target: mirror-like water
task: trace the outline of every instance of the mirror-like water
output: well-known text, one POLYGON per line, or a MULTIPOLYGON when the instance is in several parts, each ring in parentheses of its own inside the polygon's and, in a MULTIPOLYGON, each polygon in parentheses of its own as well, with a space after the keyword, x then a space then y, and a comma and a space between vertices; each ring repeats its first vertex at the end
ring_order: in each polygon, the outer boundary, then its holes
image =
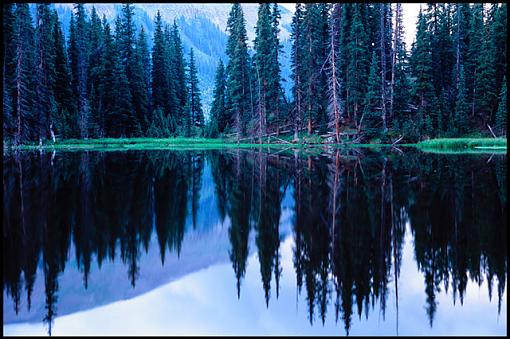
POLYGON ((434 155, 410 151, 403 154, 363 150, 335 151, 318 155, 252 150, 230 150, 222 151, 149 151, 4 154, 3 281, 4 334, 315 334, 351 335, 506 334, 507 227, 506 176, 506 155, 434 155))

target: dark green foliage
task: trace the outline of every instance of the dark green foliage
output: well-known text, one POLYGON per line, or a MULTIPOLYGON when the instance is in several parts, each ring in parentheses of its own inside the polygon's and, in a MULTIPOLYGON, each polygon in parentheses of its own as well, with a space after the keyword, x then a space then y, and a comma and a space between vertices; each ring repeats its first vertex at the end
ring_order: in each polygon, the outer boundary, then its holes
POLYGON ((168 73, 167 64, 165 58, 165 51, 166 47, 164 34, 162 25, 163 25, 159 10, 155 19, 155 28, 153 40, 152 57, 152 106, 155 110, 158 108, 167 109, 166 99, 168 96, 168 73))
POLYGON ((495 51, 494 47, 491 43, 490 37, 487 30, 485 30, 486 34, 483 35, 481 49, 478 53, 477 66, 477 70, 475 76, 475 83, 473 103, 476 110, 484 126, 491 120, 494 104, 497 100, 496 83, 495 64, 493 63, 495 51))
POLYGON ((90 22, 90 35, 89 39, 90 45, 89 61, 88 88, 90 107, 90 117, 91 115, 90 132, 90 136, 100 136, 104 135, 104 126, 101 125, 102 116, 102 103, 101 96, 99 92, 100 87, 101 63, 101 54, 105 52, 104 47, 103 27, 102 26, 101 20, 97 14, 95 9, 93 6, 90 22))
POLYGON ((420 10, 418 18, 416 41, 413 47, 410 63, 412 74, 415 78, 412 91, 417 108, 418 119, 417 123, 423 128, 423 132, 429 136, 432 131, 432 125, 435 117, 436 98, 433 85, 431 50, 430 39, 430 33, 427 31, 426 18, 420 10))
POLYGON ((222 61, 220 58, 216 72, 216 77, 214 91, 214 97, 211 108, 208 129, 208 136, 213 138, 224 132, 228 122, 228 117, 226 113, 225 97, 226 93, 226 78, 224 66, 222 61))
POLYGON ((89 28, 89 23, 87 19, 87 15, 83 4, 75 4, 75 44, 73 54, 76 63, 72 69, 73 75, 73 80, 75 81, 78 118, 79 134, 81 138, 88 138, 89 134, 89 129, 91 121, 89 100, 87 92, 88 82, 87 73, 88 75, 89 64, 88 59, 90 51, 89 28))
POLYGON ((158 107, 154 110, 152 121, 147 131, 147 136, 151 137, 160 138, 165 138, 171 136, 171 128, 170 123, 168 117, 164 115, 162 108, 158 107))
POLYGON ((2 31, 3 42, 2 57, 2 72, 3 76, 2 80, 3 90, 3 130, 4 140, 11 140, 14 135, 14 106, 13 97, 15 88, 14 85, 15 72, 16 68, 15 59, 16 55, 15 34, 15 27, 16 20, 14 4, 7 3, 2 5, 3 14, 2 31))
POLYGON ((301 3, 296 3, 296 7, 292 22, 291 38, 293 42, 291 56, 291 66, 292 72, 291 77, 293 81, 292 91, 294 103, 292 118, 294 127, 294 138, 298 138, 298 133, 301 128, 304 117, 304 102, 303 98, 304 90, 304 81, 303 77, 304 67, 304 50, 303 50, 305 38, 304 31, 304 14, 301 3))
POLYGON ((238 139, 247 134, 247 126, 249 118, 250 97, 249 84, 249 59, 246 40, 247 40, 244 15, 240 3, 235 3, 232 7, 227 23, 227 29, 229 33, 226 49, 226 53, 229 59, 226 69, 227 79, 227 86, 226 105, 229 118, 236 133, 238 139))
POLYGON ((354 4, 352 21, 349 33, 350 39, 348 46, 348 60, 346 80, 346 90, 348 93, 348 112, 352 112, 351 116, 356 127, 359 125, 361 119, 362 105, 366 93, 369 65, 369 43, 361 14, 361 8, 365 5, 354 4))
POLYGON ((176 99, 175 108, 172 110, 175 111, 177 124, 181 124, 184 118, 183 108, 188 100, 188 96, 185 71, 186 65, 184 58, 184 53, 180 34, 176 22, 174 21, 170 34, 169 47, 169 54, 171 59, 170 74, 171 78, 173 81, 173 90, 175 91, 176 99))
POLYGON ((459 85, 454 114, 453 123, 451 126, 450 131, 453 135, 457 135, 460 136, 464 135, 468 132, 469 122, 469 105, 468 101, 466 84, 465 80, 463 67, 461 66, 460 70, 459 85))
POLYGON ((55 78, 55 53, 53 37, 54 22, 54 18, 48 4, 37 4, 35 37, 36 45, 36 85, 35 89, 36 99, 35 103, 37 130, 37 139, 43 140, 51 137, 50 132, 53 132, 53 126, 52 122, 57 112, 56 102, 53 93, 53 89, 55 78))
POLYGON ((495 127, 499 133, 506 136, 507 130, 507 88, 506 77, 504 77, 502 86, 501 91, 499 97, 498 109, 496 113, 495 123, 495 127))
POLYGON ((193 47, 190 51, 189 61, 188 84, 187 93, 189 94, 188 98, 190 114, 190 124, 193 130, 193 135, 197 136, 202 135, 202 131, 204 126, 204 114, 202 109, 200 88, 199 90, 197 72, 193 50, 193 47))
POLYGON ((37 123, 35 113, 35 97, 34 88, 36 80, 34 76, 35 62, 35 54, 34 29, 32 25, 32 21, 29 11, 28 4, 17 4, 15 12, 14 39, 16 51, 15 58, 15 67, 13 83, 13 93, 12 97, 13 103, 13 117, 14 123, 13 138, 14 144, 19 144, 27 141, 36 139, 36 133, 35 128, 37 123))
POLYGON ((381 117, 381 104, 380 67, 380 60, 375 51, 373 51, 368 82, 368 86, 364 103, 364 107, 362 129, 367 138, 372 138, 376 136, 382 124, 381 117))

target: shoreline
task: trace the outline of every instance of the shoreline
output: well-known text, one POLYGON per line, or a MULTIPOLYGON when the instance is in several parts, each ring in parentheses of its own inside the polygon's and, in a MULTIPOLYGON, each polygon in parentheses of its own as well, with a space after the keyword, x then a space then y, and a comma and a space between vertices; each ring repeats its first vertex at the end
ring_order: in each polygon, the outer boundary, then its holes
POLYGON ((56 142, 47 142, 41 145, 35 144, 25 144, 14 147, 4 143, 4 150, 22 151, 27 150, 43 150, 47 151, 60 150, 156 150, 212 149, 237 148, 243 149, 256 148, 270 148, 283 149, 288 148, 301 149, 330 147, 339 148, 372 148, 395 147, 413 147, 425 152, 468 153, 506 152, 507 138, 445 138, 428 140, 417 143, 390 144, 364 143, 357 144, 351 143, 326 143, 314 142, 286 143, 280 142, 276 143, 238 143, 220 139, 194 138, 115 138, 93 139, 72 139, 56 142))

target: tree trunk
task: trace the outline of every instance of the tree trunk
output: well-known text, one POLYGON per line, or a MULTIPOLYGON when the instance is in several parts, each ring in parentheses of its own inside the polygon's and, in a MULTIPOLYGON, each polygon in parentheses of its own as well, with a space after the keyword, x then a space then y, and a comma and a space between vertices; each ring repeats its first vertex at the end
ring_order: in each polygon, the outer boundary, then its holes
POLYGON ((385 132, 387 131, 386 118, 386 69, 385 36, 385 12, 384 8, 385 4, 380 4, 380 32, 381 36, 380 38, 381 60, 381 91, 382 109, 382 113, 383 131, 385 132))

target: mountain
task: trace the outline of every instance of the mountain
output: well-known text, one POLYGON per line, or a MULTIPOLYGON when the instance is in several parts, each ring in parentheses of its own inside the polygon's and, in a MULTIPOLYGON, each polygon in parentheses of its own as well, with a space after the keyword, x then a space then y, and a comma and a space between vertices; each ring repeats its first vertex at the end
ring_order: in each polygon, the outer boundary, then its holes
MULTIPOLYGON (((172 3, 151 4, 145 3, 134 3, 136 28, 143 27, 149 38, 149 47, 152 47, 152 39, 154 31, 154 19, 158 10, 159 10, 164 21, 170 24, 175 20, 180 30, 185 56, 188 57, 190 48, 194 48, 205 114, 207 119, 212 101, 214 86, 215 71, 219 60, 227 61, 225 50, 227 39, 226 25, 232 4, 172 3)), ((283 52, 280 59, 282 77, 287 79, 290 75, 290 26, 292 19, 292 13, 280 4, 281 17, 280 24, 280 40, 283 46, 283 52)), ((89 15, 93 6, 101 18, 105 16, 108 22, 113 26, 117 15, 121 14, 122 4, 115 4, 94 3, 84 5, 89 15)), ((255 37, 255 27, 257 19, 258 4, 242 4, 245 18, 249 46, 253 46, 253 41, 255 37)), ((69 3, 56 3, 55 6, 65 34, 68 38, 69 30, 69 24, 74 5, 69 3)), ((288 97, 290 92, 290 81, 288 80, 282 84, 288 97)), ((35 4, 31 4, 32 17, 35 18, 35 4)))

